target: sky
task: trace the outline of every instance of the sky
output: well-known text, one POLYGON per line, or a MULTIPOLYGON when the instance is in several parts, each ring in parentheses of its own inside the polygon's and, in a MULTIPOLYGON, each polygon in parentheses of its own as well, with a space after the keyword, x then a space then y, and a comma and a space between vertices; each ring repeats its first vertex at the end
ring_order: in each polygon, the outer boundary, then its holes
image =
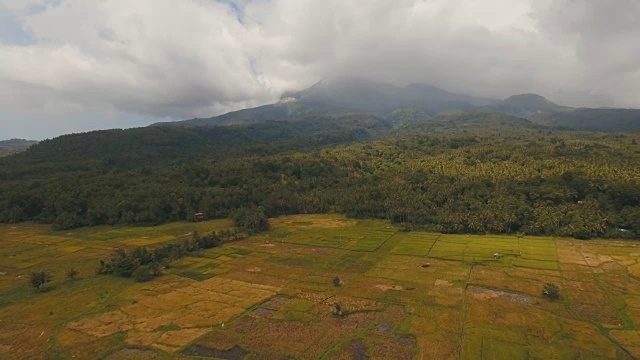
POLYGON ((419 82, 470 95, 500 98, 522 93, 538 93, 558 103, 571 106, 640 107, 640 0, 217 0, 0 0, 0 139, 14 138, 45 139, 68 133, 99 129, 144 126, 153 122, 208 117, 234 110, 275 102, 284 91, 303 89, 324 78, 348 75, 364 77, 401 85, 419 82))

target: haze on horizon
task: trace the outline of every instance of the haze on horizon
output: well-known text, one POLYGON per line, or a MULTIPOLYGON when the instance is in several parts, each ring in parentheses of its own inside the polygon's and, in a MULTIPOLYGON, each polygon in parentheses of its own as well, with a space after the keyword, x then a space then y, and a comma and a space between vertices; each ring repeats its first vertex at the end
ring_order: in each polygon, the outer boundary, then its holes
POLYGON ((67 133, 118 127, 143 126, 154 122, 210 116, 276 101, 283 91, 303 89, 324 78, 348 74, 401 85, 418 82, 465 94, 502 99, 519 93, 538 93, 557 103, 572 106, 640 107, 640 1, 634 0, 385 0, 370 2, 351 0, 44 0, 0 0, 0 139, 19 138, 42 139, 67 133))

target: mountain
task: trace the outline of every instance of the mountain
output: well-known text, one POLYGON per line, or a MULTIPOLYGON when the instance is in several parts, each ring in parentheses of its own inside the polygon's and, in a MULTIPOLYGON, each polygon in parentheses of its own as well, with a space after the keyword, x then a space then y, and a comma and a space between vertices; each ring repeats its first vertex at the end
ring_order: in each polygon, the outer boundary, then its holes
POLYGON ((24 151, 32 145, 37 143, 37 141, 28 140, 22 139, 12 139, 0 141, 0 156, 5 156, 16 153, 24 151))
POLYGON ((506 99, 502 102, 502 106, 533 111, 540 111, 544 110, 549 111, 557 111, 562 109, 562 107, 550 101, 542 96, 535 94, 523 94, 512 96, 506 99))
POLYGON ((455 109, 462 110, 473 110, 479 107, 499 104, 498 100, 488 99, 453 93, 433 86, 421 84, 413 84, 401 87, 390 84, 354 77, 342 77, 323 80, 304 90, 284 93, 278 103, 232 112, 222 115, 204 119, 194 119, 182 121, 157 123, 151 126, 172 126, 193 127, 255 123, 272 120, 294 120, 313 114, 340 115, 355 113, 374 113, 383 117, 389 117, 396 111, 402 109, 412 109, 431 117, 443 111, 455 109))
POLYGON ((491 111, 499 113, 507 114, 524 118, 531 120, 537 119, 541 115, 547 115, 553 113, 561 113, 573 110, 571 108, 558 105, 542 96, 537 94, 520 94, 509 97, 497 104, 483 108, 486 111, 491 111))
POLYGON ((536 94, 523 94, 519 95, 514 95, 502 101, 499 105, 491 107, 496 111, 503 112, 526 117, 544 112, 558 112, 567 111, 571 108, 560 106, 550 101, 544 97, 536 94))
POLYGON ((630 109, 605 109, 573 108, 559 105, 537 94, 522 94, 512 96, 502 101, 453 93, 430 85, 420 84, 412 84, 400 87, 391 84, 354 77, 341 77, 323 80, 304 90, 285 92, 277 103, 249 109, 245 109, 209 118, 172 122, 156 123, 151 126, 199 127, 261 123, 267 121, 297 121, 313 115, 342 116, 347 114, 368 113, 388 119, 396 126, 404 126, 413 122, 436 117, 440 112, 453 110, 494 112, 524 118, 536 124, 555 128, 592 131, 620 131, 633 132, 640 131, 640 110, 630 109))
POLYGON ((374 112, 383 115, 387 115, 397 109, 410 108, 434 115, 444 110, 453 109, 468 110, 476 107, 494 104, 496 100, 480 98, 452 93, 430 85, 418 84, 412 84, 402 87, 355 77, 335 78, 323 80, 309 88, 299 92, 287 93, 283 95, 284 99, 292 99, 299 103, 309 106, 331 108, 335 111, 349 111, 374 112))

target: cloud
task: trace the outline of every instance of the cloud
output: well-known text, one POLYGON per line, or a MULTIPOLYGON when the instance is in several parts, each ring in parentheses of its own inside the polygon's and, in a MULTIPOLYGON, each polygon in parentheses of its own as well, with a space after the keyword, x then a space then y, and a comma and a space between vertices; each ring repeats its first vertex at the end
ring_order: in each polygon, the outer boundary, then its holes
POLYGON ((9 10, 21 12, 41 6, 52 1, 42 0, 0 0, 0 8, 8 9, 9 10))
POLYGON ((267 100, 271 96, 253 71, 241 38, 245 32, 229 6, 211 1, 182 1, 178 2, 133 0, 129 1, 64 1, 36 14, 25 17, 26 27, 39 38, 38 44, 26 47, 6 46, 0 49, 0 78, 50 89, 66 98, 88 107, 114 106, 122 110, 158 116, 183 116, 199 114, 226 108, 232 103, 258 102, 267 100))
POLYGON ((27 44, 7 41, 0 43, 0 95, 0 108, 7 113, 29 114, 29 118, 69 112, 132 114, 136 116, 180 119, 215 114, 274 101, 282 91, 303 88, 327 76, 358 75, 396 83, 425 82, 468 94, 497 97, 534 91, 566 105, 617 106, 640 107, 640 8, 636 0, 485 0, 381 0, 364 2, 355 0, 54 0, 0 0, 0 10, 10 13, 33 40, 27 44))
POLYGON ((598 102, 597 98, 608 99, 609 105, 640 107, 640 49, 640 2, 633 0, 606 1, 602 0, 556 0, 548 3, 542 2, 536 8, 535 18, 540 28, 545 30, 546 39, 572 50, 577 58, 578 76, 572 79, 576 94, 584 93, 582 102, 598 102))

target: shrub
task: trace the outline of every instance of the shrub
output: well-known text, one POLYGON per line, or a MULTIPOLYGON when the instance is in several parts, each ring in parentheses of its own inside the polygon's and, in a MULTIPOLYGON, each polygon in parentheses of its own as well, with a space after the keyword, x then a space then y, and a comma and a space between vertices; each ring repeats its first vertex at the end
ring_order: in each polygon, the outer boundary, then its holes
POLYGON ((593 236, 593 234, 589 231, 585 230, 581 230, 574 233, 573 236, 575 239, 584 240, 588 240, 592 238, 593 236))
POLYGON ((153 273, 152 275, 151 271, 148 266, 144 265, 141 265, 143 266, 139 266, 136 270, 134 270, 132 275, 135 281, 138 282, 143 282, 150 281, 153 277, 153 273))
POLYGON ((41 292, 43 291, 46 283, 51 281, 52 277, 50 273, 43 271, 39 272, 32 272, 30 275, 30 284, 36 291, 41 292))
POLYGON ((554 300, 558 299, 560 295, 558 286, 552 283, 548 283, 544 285, 543 292, 543 296, 548 298, 552 300, 554 300))
POLYGON ((342 310, 340 304, 336 303, 335 302, 331 309, 332 316, 333 315, 337 317, 341 317, 343 315, 342 310))
POLYGON ((76 279, 79 273, 78 271, 73 268, 72 268, 67 271, 67 279, 72 281, 76 279))

